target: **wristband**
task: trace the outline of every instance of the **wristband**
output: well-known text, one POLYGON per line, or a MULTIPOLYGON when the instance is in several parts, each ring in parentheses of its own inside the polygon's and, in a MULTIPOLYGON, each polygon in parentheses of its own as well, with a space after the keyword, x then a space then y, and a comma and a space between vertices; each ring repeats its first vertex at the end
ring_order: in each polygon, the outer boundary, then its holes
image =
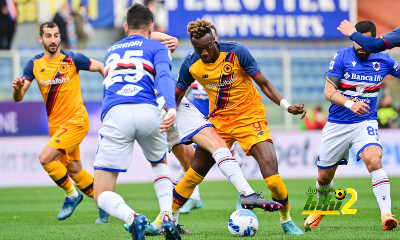
POLYGON ((175 118, 176 116, 176 109, 174 108, 170 108, 172 109, 169 109, 166 115, 166 118, 169 114, 173 114, 175 118))
POLYGON ((348 100, 344 103, 344 107, 349 108, 347 109, 351 109, 351 108, 355 102, 350 100, 348 100))
POLYGON ((280 107, 281 107, 286 110, 288 110, 288 109, 291 105, 286 99, 282 99, 280 102, 280 107))

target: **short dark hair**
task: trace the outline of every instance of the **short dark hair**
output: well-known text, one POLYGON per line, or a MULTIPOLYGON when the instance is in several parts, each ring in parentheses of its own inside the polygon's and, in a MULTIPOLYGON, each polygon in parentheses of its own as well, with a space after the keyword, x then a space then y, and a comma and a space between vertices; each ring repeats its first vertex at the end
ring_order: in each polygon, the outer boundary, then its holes
POLYGON ((136 3, 131 6, 127 13, 127 21, 128 29, 130 29, 141 30, 147 28, 154 21, 154 17, 153 14, 150 9, 140 4, 136 3))
POLYGON ((376 37, 376 27, 373 22, 369 21, 359 21, 355 26, 357 32, 364 33, 371 32, 371 37, 376 37))
POLYGON ((40 26, 39 32, 40 36, 43 36, 44 32, 44 30, 42 29, 47 28, 52 28, 56 27, 59 28, 57 24, 53 22, 44 22, 46 23, 42 23, 40 26))

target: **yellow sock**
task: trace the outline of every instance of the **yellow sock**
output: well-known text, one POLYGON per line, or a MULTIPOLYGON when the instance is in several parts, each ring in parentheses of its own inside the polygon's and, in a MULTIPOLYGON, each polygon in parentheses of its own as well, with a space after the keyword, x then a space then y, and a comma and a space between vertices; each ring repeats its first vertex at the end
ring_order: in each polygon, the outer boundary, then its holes
POLYGON ((77 187, 84 193, 89 197, 93 198, 94 196, 93 181, 93 177, 88 172, 83 169, 79 172, 79 173, 72 177, 71 177, 77 187))
POLYGON ((192 194, 196 186, 201 183, 204 178, 204 177, 199 174, 194 170, 190 167, 184 177, 173 190, 173 203, 172 208, 173 212, 175 212, 185 204, 192 194))
POLYGON ((287 189, 279 174, 275 174, 277 175, 274 175, 264 179, 265 182, 268 188, 270 189, 272 198, 273 200, 278 202, 282 204, 283 208, 279 210, 280 218, 281 223, 282 222, 291 220, 289 211, 290 209, 288 200, 288 196, 287 189))
POLYGON ((159 226, 161 229, 162 225, 162 217, 160 212, 154 222, 158 225, 156 226, 159 226))
POLYGON ((72 194, 75 190, 75 189, 67 174, 67 170, 66 168, 61 162, 57 161, 54 161, 50 163, 42 166, 44 169, 55 183, 65 191, 66 195, 68 195, 72 194))

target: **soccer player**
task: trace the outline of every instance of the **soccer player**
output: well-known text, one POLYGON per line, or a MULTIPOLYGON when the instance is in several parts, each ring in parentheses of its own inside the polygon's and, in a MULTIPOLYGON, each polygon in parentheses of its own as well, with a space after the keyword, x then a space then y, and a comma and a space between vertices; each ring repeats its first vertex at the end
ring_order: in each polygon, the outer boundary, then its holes
MULTIPOLYGON (((301 119, 306 114, 304 104, 290 105, 265 77, 249 52, 243 45, 235 42, 217 42, 211 32, 211 25, 209 21, 198 19, 188 24, 188 32, 195 52, 187 57, 181 67, 175 91, 177 103, 181 100, 190 84, 196 80, 206 89, 209 99, 211 112, 209 118, 219 134, 226 142, 229 148, 236 141, 240 144, 246 154, 251 154, 257 161, 266 184, 271 191, 273 200, 282 204, 283 208, 279 210, 284 231, 289 234, 304 234, 291 219, 289 212, 288 196, 286 187, 279 175, 276 156, 265 118, 266 110, 261 101, 261 97, 253 85, 252 78, 258 84, 266 96, 292 114, 301 114, 301 119)), ((194 162, 182 180, 175 188, 173 193, 174 199, 173 210, 178 210, 188 199, 194 187, 202 181, 214 163, 209 152, 197 147, 194 162)), ((253 207, 242 200, 242 206, 247 208, 253 207)))
MULTIPOLYGON (((326 81, 324 93, 327 100, 331 102, 327 123, 323 130, 323 138, 318 163, 318 175, 316 185, 318 197, 322 196, 326 197, 333 188, 333 178, 338 165, 347 164, 350 147, 353 147, 357 155, 357 160, 363 159, 372 179, 372 187, 380 208, 383 230, 393 230, 397 225, 397 220, 392 216, 391 211, 390 182, 381 164, 382 152, 382 146, 378 134, 377 111, 377 98, 384 77, 389 74, 400 78, 399 64, 387 54, 371 54, 354 41, 353 46, 337 51, 334 55, 326 75, 326 81)), ((376 27, 371 21, 362 21, 356 24, 357 31, 365 36, 376 37, 376 27)), ((324 215, 313 214, 308 216, 304 224, 305 227, 316 227, 324 215)))
POLYGON ((347 20, 343 20, 338 28, 337 28, 341 33, 357 43, 362 47, 368 51, 374 53, 380 52, 389 49, 400 46, 400 26, 393 31, 384 35, 379 38, 372 37, 364 35, 358 32, 352 23, 347 20))
MULTIPOLYGON (((79 70, 86 70, 94 72, 98 72, 103 75, 103 63, 90 59, 82 54, 61 50, 59 46, 61 41, 58 25, 52 22, 47 22, 40 25, 40 34, 38 38, 43 47, 44 52, 32 58, 25 67, 22 78, 18 77, 14 79, 13 84, 14 90, 13 95, 14 101, 18 102, 23 99, 33 80, 36 79, 46 105, 49 127, 49 131, 51 138, 39 155, 39 159, 44 169, 55 183, 65 191, 66 197, 63 205, 58 215, 58 220, 64 220, 72 214, 76 207, 82 200, 83 196, 72 184, 70 178, 74 181, 76 186, 89 197, 93 198, 93 177, 82 168, 79 145, 89 130, 89 121, 87 112, 83 104, 79 82, 79 70)), ((108 221, 108 216, 104 211, 100 210, 100 217, 95 221, 98 223, 103 223, 108 221)))
POLYGON ((148 221, 146 217, 137 213, 125 203, 124 199, 114 191, 118 174, 127 170, 131 162, 133 146, 135 139, 141 147, 146 158, 151 163, 155 179, 154 186, 159 202, 163 223, 162 227, 168 239, 181 239, 172 220, 172 185, 169 168, 164 159, 167 151, 167 142, 166 135, 159 130, 166 131, 174 124, 176 112, 176 104, 174 94, 174 80, 170 71, 171 65, 170 51, 165 45, 150 38, 154 22, 153 14, 148 8, 136 3, 127 12, 127 22, 124 27, 128 37, 116 43, 109 48, 105 58, 104 95, 102 106, 101 118, 103 123, 99 133, 98 149, 94 164, 94 178, 95 202, 109 214, 124 221, 128 226, 133 239, 144 239, 144 228, 148 221), (159 90, 165 98, 168 111, 165 118, 161 120, 161 113, 157 106, 156 98, 154 92, 155 86, 158 86, 159 90))

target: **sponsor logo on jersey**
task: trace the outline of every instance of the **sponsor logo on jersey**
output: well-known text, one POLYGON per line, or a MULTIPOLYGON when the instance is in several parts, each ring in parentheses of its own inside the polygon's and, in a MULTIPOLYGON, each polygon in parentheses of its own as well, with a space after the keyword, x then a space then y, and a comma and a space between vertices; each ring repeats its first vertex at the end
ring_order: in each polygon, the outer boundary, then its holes
POLYGON ((224 81, 220 83, 208 84, 205 85, 205 88, 211 89, 224 86, 226 85, 233 84, 237 79, 238 81, 238 76, 234 76, 234 77, 228 80, 224 80, 224 81))
POLYGON ((208 78, 208 74, 204 74, 206 75, 202 75, 202 79, 204 79, 208 78))
POLYGON ((131 84, 126 84, 123 88, 116 92, 116 94, 122 95, 125 96, 133 96, 135 95, 142 90, 143 90, 143 88, 139 86, 131 84))
POLYGON ((347 71, 344 75, 345 79, 348 79, 350 76, 347 71))
POLYGON ((38 83, 42 85, 46 86, 54 84, 59 84, 67 82, 71 81, 70 80, 69 76, 68 78, 57 78, 53 80, 39 80, 38 83))
POLYGON ((351 61, 353 67, 356 67, 354 66, 358 63, 355 61, 351 61))
POLYGON ((379 82, 383 80, 383 77, 379 75, 361 75, 353 73, 351 75, 351 80, 369 81, 379 82))
POLYGON ((379 71, 380 67, 380 63, 378 62, 372 62, 373 66, 373 68, 377 71, 379 71))

